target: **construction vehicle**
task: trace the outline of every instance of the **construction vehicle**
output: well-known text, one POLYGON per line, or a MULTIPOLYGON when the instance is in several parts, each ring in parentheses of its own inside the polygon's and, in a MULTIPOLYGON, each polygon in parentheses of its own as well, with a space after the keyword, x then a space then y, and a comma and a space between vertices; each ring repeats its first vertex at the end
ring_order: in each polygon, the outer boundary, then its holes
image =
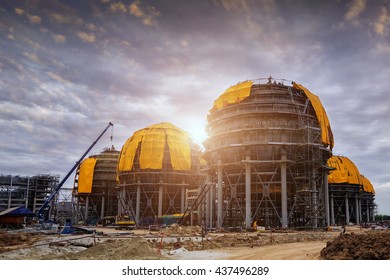
POLYGON ((136 222, 133 220, 132 220, 130 216, 126 215, 117 215, 116 218, 115 222, 113 225, 116 230, 120 230, 125 229, 129 230, 130 229, 134 229, 136 226, 136 222))
MULTIPOLYGON (((69 177, 81 163, 85 157, 91 150, 96 144, 108 129, 109 127, 113 127, 113 123, 109 122, 107 126, 94 142, 91 145, 66 175, 63 179, 54 189, 50 195, 45 201, 37 212, 35 213, 38 218, 39 219, 48 220, 49 218, 49 210, 48 212, 49 205, 69 177)), ((111 141, 112 139, 112 134, 111 136, 111 141)))

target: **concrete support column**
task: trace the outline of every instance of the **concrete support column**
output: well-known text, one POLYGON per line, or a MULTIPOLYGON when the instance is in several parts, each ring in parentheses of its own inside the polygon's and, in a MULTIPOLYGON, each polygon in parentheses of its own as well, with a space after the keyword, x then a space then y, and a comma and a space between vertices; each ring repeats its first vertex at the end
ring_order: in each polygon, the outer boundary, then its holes
POLYGON ((90 195, 86 196, 85 210, 85 214, 84 217, 86 223, 88 219, 89 200, 89 196, 90 195))
POLYGON ((11 208, 12 192, 13 182, 13 178, 11 174, 10 177, 10 185, 8 187, 8 207, 7 207, 8 209, 11 208))
POLYGON ((123 215, 125 213, 126 193, 126 189, 123 185, 121 192, 120 190, 119 195, 118 211, 118 215, 123 215))
POLYGON ((29 192, 30 182, 30 178, 28 175, 27 187, 26 192, 25 203, 25 207, 26 209, 28 208, 29 192))
POLYGON ((370 215, 369 214, 370 212, 369 203, 367 199, 366 204, 366 210, 367 208, 366 212, 366 216, 367 222, 370 222, 370 215))
POLYGON ((334 208, 334 199, 333 194, 331 194, 330 201, 330 206, 331 225, 335 225, 335 221, 334 208))
POLYGON ((281 157, 282 162, 281 165, 281 213, 282 211, 281 220, 282 228, 287 228, 288 226, 288 219, 287 198, 287 161, 286 163, 287 157, 285 153, 283 153, 281 157))
POLYGON ((101 209, 100 218, 102 219, 104 218, 105 206, 105 194, 103 194, 102 198, 101 209))
POLYGON ((162 215, 163 207, 162 202, 163 204, 163 187, 161 184, 159 187, 158 205, 158 217, 161 217, 162 215))
POLYGON ((223 169, 221 160, 218 160, 217 181, 218 179, 217 185, 218 183, 218 189, 217 198, 218 202, 217 213, 217 226, 218 228, 222 227, 223 221, 223 192, 222 188, 223 174, 223 169))
POLYGON ((210 228, 210 194, 209 196, 210 188, 210 182, 208 177, 206 185, 207 183, 206 189, 207 187, 208 191, 205 195, 205 224, 206 228, 210 228))
POLYGON ((329 190, 328 179, 328 175, 326 172, 324 175, 324 197, 325 211, 326 225, 329 226, 330 226, 331 222, 330 219, 329 202, 329 190))
POLYGON ((356 220, 356 224, 360 224, 360 211, 359 202, 358 195, 356 195, 355 198, 355 212, 356 212, 355 216, 356 220))
POLYGON ((345 202, 346 222, 347 226, 350 222, 349 217, 349 202, 348 193, 345 197, 345 202))
POLYGON ((210 227, 213 227, 214 225, 214 209, 215 201, 214 197, 215 189, 215 182, 210 186, 209 193, 209 198, 210 202, 209 207, 209 221, 210 227))
POLYGON ((138 181, 136 197, 136 217, 135 217, 137 225, 141 224, 140 223, 140 211, 141 195, 141 190, 140 181, 138 181))
POLYGON ((312 174, 313 190, 312 203, 314 219, 313 220, 313 226, 314 228, 318 228, 318 217, 317 219, 318 212, 317 214, 318 208, 318 201, 317 188, 316 179, 315 181, 316 175, 316 170, 314 166, 312 168, 312 174))
MULTIPOLYGON (((245 165, 245 191, 246 205, 245 210, 246 208, 245 216, 245 220, 246 228, 250 228, 251 226, 252 217, 251 216, 251 166, 249 162, 247 162, 245 165)), ((246 161, 249 161, 250 160, 250 156, 246 156, 246 161)))
MULTIPOLYGON (((186 208, 186 203, 185 199, 186 187, 183 185, 181 188, 181 213, 185 213, 184 212, 186 208)), ((183 183, 184 185, 184 182, 183 183)))

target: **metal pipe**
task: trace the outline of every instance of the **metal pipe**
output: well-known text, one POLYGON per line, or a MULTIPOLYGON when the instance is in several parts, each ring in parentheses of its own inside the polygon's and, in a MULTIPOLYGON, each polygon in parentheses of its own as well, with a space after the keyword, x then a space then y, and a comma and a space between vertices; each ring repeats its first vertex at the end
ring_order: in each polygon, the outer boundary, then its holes
POLYGON ((318 228, 318 220, 317 216, 318 204, 317 191, 316 176, 316 170, 314 166, 312 168, 312 176, 313 188, 313 192, 312 203, 314 220, 313 221, 313 226, 314 228, 318 228))
POLYGON ((287 228, 288 226, 288 219, 287 198, 287 162, 286 164, 287 157, 285 153, 283 153, 281 157, 282 162, 281 163, 281 207, 282 215, 281 220, 282 228, 287 228))
POLYGON ((345 198, 345 202, 346 218, 346 224, 347 226, 350 222, 349 217, 349 203, 348 194, 346 194, 345 198))
POLYGON ((140 221, 140 210, 141 194, 141 190, 140 181, 138 181, 136 197, 136 217, 135 217, 137 225, 139 225, 140 221))
POLYGON ((30 180, 30 176, 28 176, 27 179, 27 186, 26 193, 25 204, 25 208, 28 208, 29 192, 30 180))
POLYGON ((100 216, 102 220, 103 219, 105 215, 104 216, 105 210, 105 194, 103 194, 102 199, 101 208, 101 212, 100 216))
POLYGON ((332 193, 331 196, 330 201, 331 221, 331 225, 335 225, 335 221, 334 208, 334 198, 332 193))
MULTIPOLYGON (((245 166, 245 191, 246 205, 245 210, 246 208, 245 216, 245 220, 246 228, 250 228, 251 226, 251 219, 252 221, 251 212, 251 167, 250 163, 246 163, 245 166)), ((248 161, 250 160, 250 156, 246 156, 246 161, 248 161)))
POLYGON ((12 192, 13 182, 13 178, 11 174, 10 177, 10 185, 8 187, 8 209, 11 208, 12 192))
POLYGON ((181 213, 184 213, 185 209, 185 204, 186 206, 185 200, 186 186, 185 188, 184 183, 183 181, 183 186, 181 188, 181 213))
POLYGON ((356 195, 355 198, 355 207, 356 211, 355 209, 356 213, 355 216, 356 220, 356 224, 358 224, 359 226, 360 222, 360 215, 359 204, 358 195, 356 195))
POLYGON ((161 184, 159 187, 158 208, 158 217, 161 217, 162 215, 163 207, 162 202, 163 204, 163 187, 161 184))
MULTIPOLYGON (((206 228, 210 228, 211 227, 210 222, 210 197, 209 193, 207 193, 205 195, 205 224, 206 228)), ((207 178, 207 184, 206 188, 208 189, 208 192, 210 192, 211 188, 210 184, 210 180, 208 176, 207 178)))
POLYGON ((218 202, 217 209, 217 227, 222 227, 223 219, 223 213, 222 215, 223 207, 223 192, 222 188, 223 174, 222 175, 223 169, 221 164, 221 160, 218 160, 218 169, 217 173, 218 181, 218 189, 217 198, 218 202))
POLYGON ((214 225, 214 206, 215 202, 214 198, 215 188, 215 184, 213 184, 210 186, 209 195, 210 202, 209 209, 210 209, 209 214, 210 215, 209 218, 210 227, 213 227, 214 225))
POLYGON ((86 196, 85 211, 85 218, 84 222, 87 223, 88 217, 89 200, 89 195, 87 196, 86 196))
POLYGON ((331 220, 330 222, 329 199, 329 189, 328 180, 328 176, 327 171, 324 175, 324 193, 325 205, 325 209, 326 225, 329 226, 330 226, 331 220))

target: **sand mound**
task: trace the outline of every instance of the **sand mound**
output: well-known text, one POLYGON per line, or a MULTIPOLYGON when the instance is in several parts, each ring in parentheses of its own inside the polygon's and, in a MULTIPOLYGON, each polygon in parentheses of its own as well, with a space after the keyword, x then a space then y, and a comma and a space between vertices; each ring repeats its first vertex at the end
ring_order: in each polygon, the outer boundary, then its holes
POLYGON ((157 250, 150 247, 149 243, 143 238, 139 237, 140 238, 132 238, 121 240, 108 240, 104 243, 98 244, 78 253, 69 253, 61 256, 55 255, 49 255, 41 259, 56 259, 79 260, 146 260, 163 259, 163 257, 159 255, 157 250))

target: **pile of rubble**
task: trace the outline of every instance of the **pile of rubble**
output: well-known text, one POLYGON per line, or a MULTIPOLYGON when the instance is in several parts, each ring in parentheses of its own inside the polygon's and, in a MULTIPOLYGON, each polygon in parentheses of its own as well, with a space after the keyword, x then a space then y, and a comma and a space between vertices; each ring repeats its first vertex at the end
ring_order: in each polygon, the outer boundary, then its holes
POLYGON ((201 235, 202 233, 202 228, 199 226, 181 226, 177 224, 172 224, 171 226, 161 230, 161 233, 165 236, 179 236, 177 235, 184 236, 192 236, 201 235))
POLYGON ((34 243, 41 239, 41 236, 32 234, 31 233, 21 232, 0 232, 0 253, 21 248, 28 247, 34 243))
MULTIPOLYGON (((242 234, 208 234, 205 238, 197 237, 194 239, 189 240, 185 238, 178 237, 176 242, 168 243, 164 243, 164 248, 169 250, 183 247, 189 251, 200 250, 204 250, 234 247, 258 247, 266 245, 277 244, 314 241, 330 240, 334 238, 333 234, 325 232, 317 232, 313 233, 307 232, 300 232, 298 233, 279 233, 275 234, 271 233, 247 234, 246 233, 242 234)), ((155 246, 158 246, 158 241, 155 241, 155 246)))
POLYGON ((321 258, 327 260, 390 260, 390 232, 388 231, 382 232, 372 231, 365 234, 347 234, 341 235, 333 240, 332 242, 328 242, 326 247, 321 252, 321 258))
POLYGON ((128 238, 120 240, 113 240, 109 239, 102 243, 98 244, 80 252, 70 253, 64 254, 59 256, 54 254, 52 255, 46 255, 40 259, 54 259, 77 260, 155 260, 165 258, 160 255, 157 249, 151 248, 150 244, 143 238, 139 237, 134 238, 128 238))

